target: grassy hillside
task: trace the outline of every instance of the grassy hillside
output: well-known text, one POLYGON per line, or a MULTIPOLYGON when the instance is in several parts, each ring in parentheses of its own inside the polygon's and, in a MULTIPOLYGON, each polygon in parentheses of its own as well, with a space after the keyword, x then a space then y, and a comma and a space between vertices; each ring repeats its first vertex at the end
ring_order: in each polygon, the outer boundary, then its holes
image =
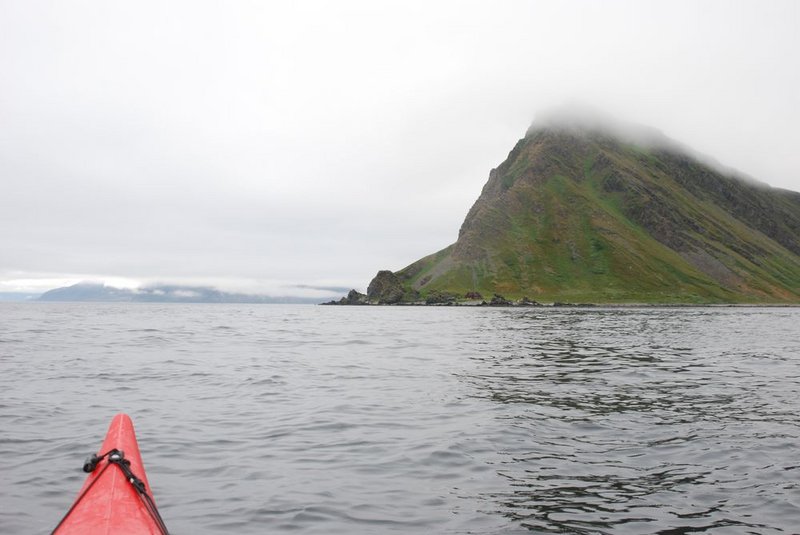
POLYGON ((397 272, 401 281, 424 296, 432 292, 500 294, 510 298, 528 297, 539 301, 675 303, 719 303, 800 302, 800 194, 771 188, 722 174, 665 142, 654 147, 623 140, 604 131, 549 128, 531 130, 495 170, 465 220, 456 243, 397 272))

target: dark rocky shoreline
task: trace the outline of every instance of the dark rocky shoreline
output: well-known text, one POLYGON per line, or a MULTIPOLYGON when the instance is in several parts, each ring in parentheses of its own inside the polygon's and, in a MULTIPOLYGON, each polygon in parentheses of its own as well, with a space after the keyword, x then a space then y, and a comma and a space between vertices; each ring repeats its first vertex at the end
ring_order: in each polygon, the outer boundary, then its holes
POLYGON ((552 305, 545 305, 525 297, 519 300, 509 300, 496 293, 488 302, 479 294, 475 294, 461 297, 450 294, 437 294, 431 295, 422 300, 396 300, 388 301, 384 299, 371 297, 352 289, 346 297, 320 304, 323 305, 346 306, 471 306, 494 307, 532 307, 555 306, 596 306, 592 304, 553 303, 552 305))
POLYGON ((405 285, 398 275, 388 270, 381 270, 371 281, 365 294, 353 289, 343 298, 319 304, 334 306, 449 306, 472 307, 523 308, 594 308, 598 307, 611 308, 643 308, 647 307, 660 308, 721 307, 798 307, 800 303, 623 303, 577 303, 557 301, 550 303, 541 303, 528 297, 513 300, 496 293, 488 300, 481 294, 475 291, 468 292, 463 295, 440 291, 433 291, 424 296, 405 285))

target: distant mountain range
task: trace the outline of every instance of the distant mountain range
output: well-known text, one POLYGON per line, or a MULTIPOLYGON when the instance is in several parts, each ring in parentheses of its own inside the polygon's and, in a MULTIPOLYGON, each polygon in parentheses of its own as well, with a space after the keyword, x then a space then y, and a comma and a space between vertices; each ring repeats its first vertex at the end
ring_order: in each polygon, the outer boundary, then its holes
POLYGON ((394 273, 381 271, 365 297, 349 299, 361 303, 392 303, 490 298, 496 293, 515 300, 525 297, 542 302, 638 303, 800 303, 800 193, 770 187, 726 169, 651 129, 558 115, 540 124, 534 124, 498 168, 492 170, 481 194, 468 213, 455 243, 394 273))
POLYGON ((46 292, 39 297, 38 301, 61 302, 147 302, 170 303, 242 303, 265 304, 314 304, 320 302, 324 299, 291 296, 277 297, 245 294, 229 293, 206 287, 163 285, 134 289, 127 289, 117 288, 96 283, 80 283, 71 286, 54 289, 46 292))

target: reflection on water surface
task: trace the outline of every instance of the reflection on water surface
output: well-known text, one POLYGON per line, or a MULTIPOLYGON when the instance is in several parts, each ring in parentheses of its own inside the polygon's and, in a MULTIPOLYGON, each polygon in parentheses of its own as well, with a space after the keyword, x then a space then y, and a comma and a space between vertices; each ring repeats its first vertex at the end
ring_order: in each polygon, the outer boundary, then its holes
POLYGON ((702 310, 649 310, 523 314, 499 317, 497 323, 486 322, 483 334, 503 341, 488 351, 472 354, 477 367, 460 378, 474 388, 476 395, 507 406, 500 416, 508 426, 498 473, 508 480, 508 490, 490 494, 501 512, 537 532, 605 533, 776 532, 795 529, 800 493, 794 479, 797 467, 799 364, 796 344, 788 355, 785 346, 796 333, 794 311, 762 312, 748 310, 742 314, 702 310))

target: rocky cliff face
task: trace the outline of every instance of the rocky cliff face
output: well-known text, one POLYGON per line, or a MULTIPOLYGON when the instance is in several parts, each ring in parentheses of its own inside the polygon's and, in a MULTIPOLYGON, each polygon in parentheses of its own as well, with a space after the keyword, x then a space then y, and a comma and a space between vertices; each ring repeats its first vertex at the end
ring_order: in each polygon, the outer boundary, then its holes
POLYGON ((403 300, 406 290, 401 280, 392 272, 388 270, 378 271, 378 273, 369 284, 367 292, 368 299, 372 302, 380 304, 396 304, 403 300))
POLYGON ((396 274, 404 286, 425 295, 431 292, 501 294, 514 298, 529 296, 540 301, 683 303, 745 302, 800 302, 800 193, 777 189, 720 170, 680 145, 653 131, 552 121, 542 126, 533 126, 500 166, 492 170, 480 196, 467 214, 455 244, 414 263, 396 274))

